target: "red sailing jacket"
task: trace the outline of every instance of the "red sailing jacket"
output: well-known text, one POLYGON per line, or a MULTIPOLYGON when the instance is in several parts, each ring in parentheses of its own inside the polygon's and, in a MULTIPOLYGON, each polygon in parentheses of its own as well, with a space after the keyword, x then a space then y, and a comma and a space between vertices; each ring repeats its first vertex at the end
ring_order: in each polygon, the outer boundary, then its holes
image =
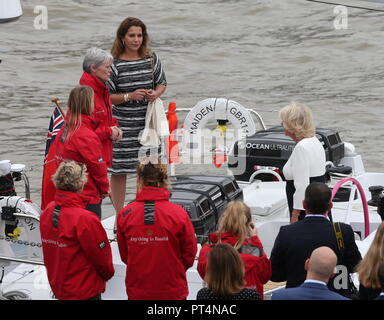
MULTIPOLYGON (((271 265, 270 261, 263 250, 261 250, 263 247, 261 242, 257 236, 253 236, 245 240, 245 241, 240 250, 240 254, 245 268, 245 273, 246 287, 257 291, 263 300, 263 284, 267 283, 270 279, 272 274, 271 265), (260 257, 261 251, 263 252, 260 257)), ((205 245, 200 251, 197 269, 203 280, 206 272, 207 258, 207 254, 211 249, 213 244, 219 243, 219 234, 209 234, 210 244, 205 245)), ((221 242, 230 244, 234 246, 239 239, 232 233, 221 233, 221 242)))
POLYGON ((101 195, 109 193, 109 184, 106 164, 102 157, 102 147, 98 137, 93 130, 93 119, 83 113, 81 125, 69 139, 65 140, 63 136, 66 131, 66 126, 63 126, 56 138, 57 142, 56 162, 58 167, 63 160, 72 160, 86 164, 88 175, 88 180, 84 187, 82 194, 88 198, 90 204, 97 204, 101 202, 101 195))
POLYGON ((105 291, 106 282, 114 275, 111 247, 105 231, 97 215, 89 211, 82 209, 84 205, 82 197, 78 194, 61 190, 57 190, 54 201, 49 204, 40 217, 40 228, 44 261, 50 285, 55 297, 59 299, 72 300, 88 299, 105 291), (61 206, 59 213, 58 226, 54 227, 52 218, 55 206, 61 206))
POLYGON ((127 265, 126 276, 126 291, 129 299, 150 300, 178 300, 185 299, 188 295, 188 286, 186 276, 186 270, 193 265, 197 249, 197 245, 194 228, 186 211, 179 206, 168 201, 170 194, 169 190, 153 187, 145 187, 142 191, 137 193, 135 201, 129 204, 119 212, 117 220, 117 238, 121 259, 127 265), (152 208, 144 214, 144 202, 154 200, 154 212, 152 208))
POLYGON ((94 91, 94 111, 92 115, 96 123, 95 131, 99 138, 102 144, 103 158, 106 161, 107 167, 111 167, 112 163, 112 142, 111 137, 112 131, 111 126, 118 126, 118 122, 112 115, 112 107, 108 90, 106 86, 101 80, 94 76, 86 72, 85 71, 79 81, 80 85, 90 86, 94 91))

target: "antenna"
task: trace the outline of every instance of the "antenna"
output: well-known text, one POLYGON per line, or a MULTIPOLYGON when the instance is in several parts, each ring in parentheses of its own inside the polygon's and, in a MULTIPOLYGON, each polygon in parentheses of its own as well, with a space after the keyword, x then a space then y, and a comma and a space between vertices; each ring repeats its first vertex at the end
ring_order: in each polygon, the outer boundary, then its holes
MULTIPOLYGON (((340 5, 351 8, 367 10, 372 11, 380 12, 384 12, 384 8, 382 9, 370 8, 361 6, 347 5, 349 4, 340 3, 336 1, 330 1, 312 0, 307 0, 305 1, 312 2, 325 4, 332 5, 340 5)), ((378 0, 364 0, 368 2, 383 3, 384 5, 384 1, 378 0)))

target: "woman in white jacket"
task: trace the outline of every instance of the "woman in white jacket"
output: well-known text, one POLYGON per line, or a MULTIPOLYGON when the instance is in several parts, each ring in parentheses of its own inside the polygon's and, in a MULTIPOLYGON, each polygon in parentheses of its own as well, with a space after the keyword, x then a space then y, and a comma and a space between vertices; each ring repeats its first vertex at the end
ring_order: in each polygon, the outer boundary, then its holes
POLYGON ((306 187, 313 181, 321 182, 325 182, 325 163, 326 161, 324 148, 318 139, 315 134, 315 129, 313 123, 313 118, 311 110, 306 105, 293 102, 280 110, 279 115, 286 135, 292 138, 297 143, 291 155, 283 169, 284 176, 287 182, 286 187, 286 193, 290 214, 291 224, 304 218, 305 215, 302 203, 306 187))

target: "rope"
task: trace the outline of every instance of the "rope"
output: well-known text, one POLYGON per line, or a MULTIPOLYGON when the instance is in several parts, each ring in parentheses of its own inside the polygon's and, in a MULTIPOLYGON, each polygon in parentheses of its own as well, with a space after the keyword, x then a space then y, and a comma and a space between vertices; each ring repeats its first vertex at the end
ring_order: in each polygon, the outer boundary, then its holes
MULTIPOLYGON (((31 299, 28 294, 25 293, 17 290, 11 291, 4 293, 3 292, 0 287, 0 301, 3 300, 31 300, 31 299)), ((2 275, 0 280, 0 284, 1 286, 2 282, 4 275, 5 271, 3 266, 2 271, 2 275)))
POLYGON ((4 293, 1 290, 0 292, 0 300, 31 300, 31 299, 28 294, 25 293, 20 291, 12 291, 4 293))

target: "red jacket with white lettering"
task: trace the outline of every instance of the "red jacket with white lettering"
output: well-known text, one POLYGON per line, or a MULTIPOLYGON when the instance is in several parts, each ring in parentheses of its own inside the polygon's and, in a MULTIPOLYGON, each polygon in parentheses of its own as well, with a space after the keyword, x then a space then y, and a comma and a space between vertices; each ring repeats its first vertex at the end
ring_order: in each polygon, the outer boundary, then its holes
MULTIPOLYGON (((245 273, 246 287, 257 291, 263 300, 263 285, 269 281, 272 275, 271 264, 265 253, 261 242, 257 236, 253 236, 246 239, 240 249, 240 253, 245 269, 245 273)), ((209 234, 210 243, 202 247, 199 254, 198 264, 197 269, 202 279, 204 279, 207 263, 207 253, 211 250, 213 245, 219 242, 231 244, 233 246, 237 243, 238 239, 234 234, 226 232, 220 235, 220 240, 218 233, 213 234, 209 234)))
POLYGON ((84 72, 79 82, 81 86, 82 85, 88 86, 92 88, 94 92, 94 110, 92 116, 96 122, 96 126, 95 131, 99 138, 102 144, 103 158, 106 161, 107 167, 111 167, 112 163, 112 142, 111 138, 112 130, 110 127, 114 126, 118 126, 118 122, 112 115, 112 107, 110 99, 109 92, 107 87, 101 80, 94 76, 86 72, 84 72))
POLYGON ((106 164, 102 156, 102 147, 98 136, 93 132, 94 124, 92 118, 86 115, 82 114, 82 122, 80 128, 76 130, 70 138, 65 140, 63 136, 66 134, 66 125, 61 129, 56 139, 57 141, 57 148, 56 157, 57 167, 63 160, 73 160, 86 165, 88 174, 88 180, 84 187, 82 194, 87 198, 90 204, 97 204, 101 202, 101 195, 109 193, 109 184, 106 164))
POLYGON ((110 244, 105 231, 97 215, 84 209, 84 201, 80 194, 60 190, 56 190, 55 200, 49 204, 40 216, 40 228, 44 260, 50 286, 56 298, 63 300, 75 300, 88 299, 105 291, 106 283, 114 274, 114 269, 110 244), (58 227, 53 226, 53 213, 56 206, 61 206, 58 216, 58 227))
POLYGON ((178 300, 185 299, 188 295, 188 286, 185 272, 193 265, 197 249, 197 243, 194 229, 187 212, 178 205, 169 202, 170 193, 167 189, 152 187, 144 187, 136 196, 136 201, 129 204, 119 212, 117 223, 117 238, 121 259, 127 265, 126 276, 126 291, 129 299, 148 300, 178 300), (152 209, 144 213, 144 202, 154 200, 154 207, 148 206, 152 209))

